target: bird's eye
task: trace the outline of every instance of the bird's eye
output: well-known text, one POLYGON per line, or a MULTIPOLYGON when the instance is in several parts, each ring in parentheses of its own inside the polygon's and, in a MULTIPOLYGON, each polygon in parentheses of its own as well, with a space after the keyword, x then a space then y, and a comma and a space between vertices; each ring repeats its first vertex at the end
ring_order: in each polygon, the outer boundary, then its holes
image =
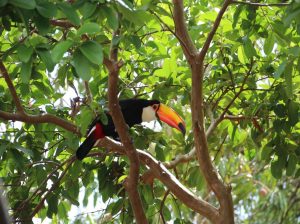
POLYGON ((159 105, 155 104, 152 106, 155 111, 157 110, 158 106, 159 105))

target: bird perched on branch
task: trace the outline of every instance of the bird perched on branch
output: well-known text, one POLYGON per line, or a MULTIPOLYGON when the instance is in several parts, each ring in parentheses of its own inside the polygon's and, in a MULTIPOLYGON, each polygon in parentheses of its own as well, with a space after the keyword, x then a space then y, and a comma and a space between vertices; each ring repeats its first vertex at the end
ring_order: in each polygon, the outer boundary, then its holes
MULTIPOLYGON (((128 99, 126 100, 120 100, 119 103, 124 119, 128 126, 131 127, 135 125, 144 122, 149 122, 158 119, 166 123, 172 127, 178 129, 184 135, 186 131, 184 122, 182 118, 171 108, 161 103, 157 100, 135 99, 128 99)), ((118 134, 115 128, 111 115, 107 112, 106 114, 108 121, 105 125, 101 122, 100 118, 96 118, 90 125, 88 129, 87 136, 83 143, 79 147, 77 150, 76 155, 79 160, 82 160, 89 152, 98 142, 102 138, 107 137, 117 138, 118 134)))

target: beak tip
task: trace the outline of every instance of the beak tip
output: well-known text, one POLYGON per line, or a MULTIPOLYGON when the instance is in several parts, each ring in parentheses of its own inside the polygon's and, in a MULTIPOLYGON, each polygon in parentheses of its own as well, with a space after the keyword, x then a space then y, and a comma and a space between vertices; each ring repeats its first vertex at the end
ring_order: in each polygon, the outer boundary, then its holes
POLYGON ((185 125, 184 124, 180 122, 178 125, 179 128, 183 135, 184 136, 185 136, 186 130, 185 125))

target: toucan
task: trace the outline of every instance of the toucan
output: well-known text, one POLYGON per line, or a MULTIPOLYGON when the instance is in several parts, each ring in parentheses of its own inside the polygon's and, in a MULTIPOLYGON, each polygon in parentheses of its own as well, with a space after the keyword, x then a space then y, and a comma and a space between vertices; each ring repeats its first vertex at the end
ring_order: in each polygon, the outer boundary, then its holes
MULTIPOLYGON (((157 100, 135 99, 127 99, 125 100, 120 100, 119 103, 124 119, 128 126, 131 127, 137 124, 144 122, 149 122, 158 119, 166 123, 172 127, 178 129, 184 135, 186 131, 185 123, 181 117, 171 108, 161 103, 157 100)), ((76 155, 79 160, 82 160, 89 152, 98 142, 98 140, 107 136, 116 139, 118 138, 118 134, 115 128, 111 115, 107 111, 106 115, 108 120, 106 124, 102 123, 100 118, 96 117, 89 127, 87 133, 87 137, 77 150, 76 155)))

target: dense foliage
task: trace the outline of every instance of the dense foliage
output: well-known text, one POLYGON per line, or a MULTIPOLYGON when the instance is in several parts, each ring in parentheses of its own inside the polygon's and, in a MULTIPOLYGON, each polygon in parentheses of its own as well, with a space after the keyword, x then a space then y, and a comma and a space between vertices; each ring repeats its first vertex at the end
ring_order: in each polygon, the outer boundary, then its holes
MULTIPOLYGON (((104 58, 108 57, 111 46, 119 45, 119 57, 124 63, 120 71, 119 94, 120 99, 134 97, 158 99, 176 109, 186 120, 188 133, 185 137, 166 126, 155 123, 154 131, 144 126, 138 126, 130 130, 136 147, 145 150, 162 162, 170 161, 178 155, 190 152, 193 148, 190 107, 191 73, 174 32, 174 23, 172 15, 172 3, 168 1, 92 0, 57 1, 47 0, 0 0, 0 57, 14 85, 24 110, 31 115, 49 113, 74 123, 80 128, 80 132, 84 135, 88 124, 97 114, 101 114, 104 122, 106 118, 103 112, 106 108, 108 71, 102 64, 104 58), (112 35, 120 27, 120 35, 112 35)), ((300 75, 300 2, 296 1, 287 5, 264 7, 238 3, 230 5, 211 44, 205 62, 204 97, 207 129, 216 119, 221 118, 221 122, 209 136, 208 140, 211 157, 224 182, 231 184, 237 223, 295 223, 299 220, 300 198, 298 190, 300 186, 300 75)), ((104 216, 111 222, 132 223, 133 214, 122 183, 128 173, 128 158, 107 152, 105 149, 94 149, 95 155, 80 161, 74 161, 73 156, 81 139, 76 135, 54 124, 46 123, 33 124, 9 121, 2 119, 0 125, 0 174, 14 219, 21 222, 29 221, 34 217, 43 220, 47 217, 56 222, 64 223, 75 219, 75 214, 68 213, 72 206, 87 205, 89 201, 94 200, 94 205, 105 203, 107 207, 97 213, 87 210, 81 210, 86 214, 77 217, 78 223, 93 223, 104 216)), ((172 220, 176 223, 191 223, 200 218, 179 200, 175 198, 161 182, 155 180, 153 186, 141 182, 139 187, 147 218, 150 223, 172 220)), ((189 33, 199 50, 208 36, 222 2, 200 0, 196 1, 185 1, 185 14, 189 33)), ((180 163, 172 170, 181 183, 211 203, 217 205, 214 195, 207 188, 197 161, 193 159, 185 163, 180 163)), ((16 103, 4 78, 0 75, 0 111, 16 113, 16 103)))

